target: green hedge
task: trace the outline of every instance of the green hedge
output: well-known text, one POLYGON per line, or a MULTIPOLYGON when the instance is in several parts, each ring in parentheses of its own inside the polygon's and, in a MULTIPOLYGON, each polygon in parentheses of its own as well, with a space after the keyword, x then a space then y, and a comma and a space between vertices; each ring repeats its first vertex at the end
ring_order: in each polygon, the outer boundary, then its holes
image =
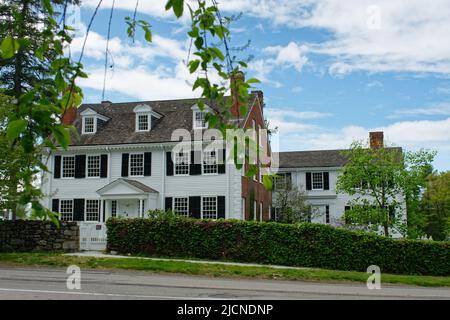
POLYGON ((412 274, 444 276, 450 275, 450 243, 429 241, 395 240, 379 236, 333 228, 325 225, 309 224, 288 225, 271 222, 263 222, 224 220, 213 221, 184 218, 166 219, 113 219, 107 220, 108 249, 123 253, 140 254, 154 256, 189 257, 202 259, 223 260, 292 266, 310 267, 343 270, 366 271, 369 265, 379 265, 382 272, 400 274, 412 274))

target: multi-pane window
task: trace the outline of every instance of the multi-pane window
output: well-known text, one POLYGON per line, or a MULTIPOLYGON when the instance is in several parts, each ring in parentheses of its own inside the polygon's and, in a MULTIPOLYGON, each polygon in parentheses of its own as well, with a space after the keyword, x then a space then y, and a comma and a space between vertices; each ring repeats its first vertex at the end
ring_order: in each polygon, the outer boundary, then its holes
POLYGON ((75 157, 73 156, 63 156, 62 159, 62 177, 65 178, 73 178, 75 175, 75 157))
POLYGON ((138 115, 138 131, 148 131, 149 129, 149 115, 145 114, 146 115, 138 115))
POLYGON ((112 200, 111 203, 111 215, 112 217, 116 217, 117 213, 117 200, 112 200))
POLYGON ((73 221, 73 200, 60 200, 60 210, 61 215, 60 219, 64 221, 73 221))
POLYGON ((99 200, 86 200, 86 221, 99 221, 99 200))
POLYGON ((205 219, 217 219, 218 216, 217 211, 217 197, 203 197, 202 200, 202 218, 205 219))
POLYGON ((184 198, 174 198, 174 205, 173 207, 176 214, 182 216, 189 216, 189 211, 188 198, 186 197, 184 198))
POLYGON ((207 127, 206 120, 206 112, 200 111, 196 111, 195 114, 194 124, 194 128, 200 129, 201 128, 205 128, 207 127))
POLYGON ((190 153, 188 152, 179 152, 175 154, 175 175, 188 175, 189 173, 189 159, 190 153))
POLYGON ((321 172, 313 172, 312 175, 312 189, 315 190, 322 190, 323 188, 323 173, 321 172))
POLYGON ((291 187, 291 173, 278 173, 276 178, 274 180, 274 190, 289 190, 291 187))
POLYGON ((95 118, 93 117, 85 117, 84 120, 84 133, 94 133, 95 129, 95 118))
POLYGON ((88 156, 87 159, 87 176, 90 177, 100 177, 100 156, 96 155, 97 156, 88 156))
POLYGON ((130 175, 133 176, 143 176, 144 174, 144 155, 142 154, 130 154, 130 175))
POLYGON ((217 156, 217 152, 215 151, 207 151, 203 152, 203 174, 214 174, 218 173, 217 156))

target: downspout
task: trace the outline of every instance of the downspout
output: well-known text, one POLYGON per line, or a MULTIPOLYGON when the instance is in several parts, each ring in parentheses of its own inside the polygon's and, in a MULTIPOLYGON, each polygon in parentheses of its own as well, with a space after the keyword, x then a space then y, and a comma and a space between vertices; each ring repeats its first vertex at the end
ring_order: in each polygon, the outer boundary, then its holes
POLYGON ((163 162, 162 183, 162 187, 160 201, 160 208, 165 210, 164 206, 165 192, 165 178, 167 170, 166 166, 167 164, 166 154, 166 150, 164 146, 161 145, 163 153, 163 162))

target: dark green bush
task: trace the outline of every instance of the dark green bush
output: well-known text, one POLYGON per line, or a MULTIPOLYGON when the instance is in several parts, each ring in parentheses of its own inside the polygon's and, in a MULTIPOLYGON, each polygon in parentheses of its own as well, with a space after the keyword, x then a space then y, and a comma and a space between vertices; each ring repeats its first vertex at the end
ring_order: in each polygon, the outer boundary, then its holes
POLYGON ((450 243, 446 242, 396 240, 374 235, 338 229, 328 226, 308 223, 295 225, 282 224, 271 222, 264 223, 249 221, 223 220, 214 221, 183 218, 168 219, 161 218, 157 219, 111 219, 107 221, 108 249, 122 253, 141 254, 155 256, 190 257, 194 258, 246 262, 343 270, 366 271, 369 265, 378 265, 384 273, 432 275, 450 276, 450 243))

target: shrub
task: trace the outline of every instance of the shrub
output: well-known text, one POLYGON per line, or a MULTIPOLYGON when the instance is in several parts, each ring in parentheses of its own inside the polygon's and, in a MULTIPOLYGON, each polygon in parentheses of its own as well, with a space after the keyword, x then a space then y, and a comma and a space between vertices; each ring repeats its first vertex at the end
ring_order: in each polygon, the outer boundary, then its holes
POLYGON ((397 240, 365 233, 343 230, 324 225, 306 223, 292 225, 269 222, 263 222, 228 220, 202 220, 186 218, 164 219, 131 219, 121 220, 112 218, 107 221, 108 249, 122 253, 141 254, 153 256, 189 257, 194 258, 284 265, 289 266, 311 267, 341 270, 365 271, 369 265, 378 265, 384 273, 449 276, 450 272, 450 243, 444 242, 405 240, 397 240))

